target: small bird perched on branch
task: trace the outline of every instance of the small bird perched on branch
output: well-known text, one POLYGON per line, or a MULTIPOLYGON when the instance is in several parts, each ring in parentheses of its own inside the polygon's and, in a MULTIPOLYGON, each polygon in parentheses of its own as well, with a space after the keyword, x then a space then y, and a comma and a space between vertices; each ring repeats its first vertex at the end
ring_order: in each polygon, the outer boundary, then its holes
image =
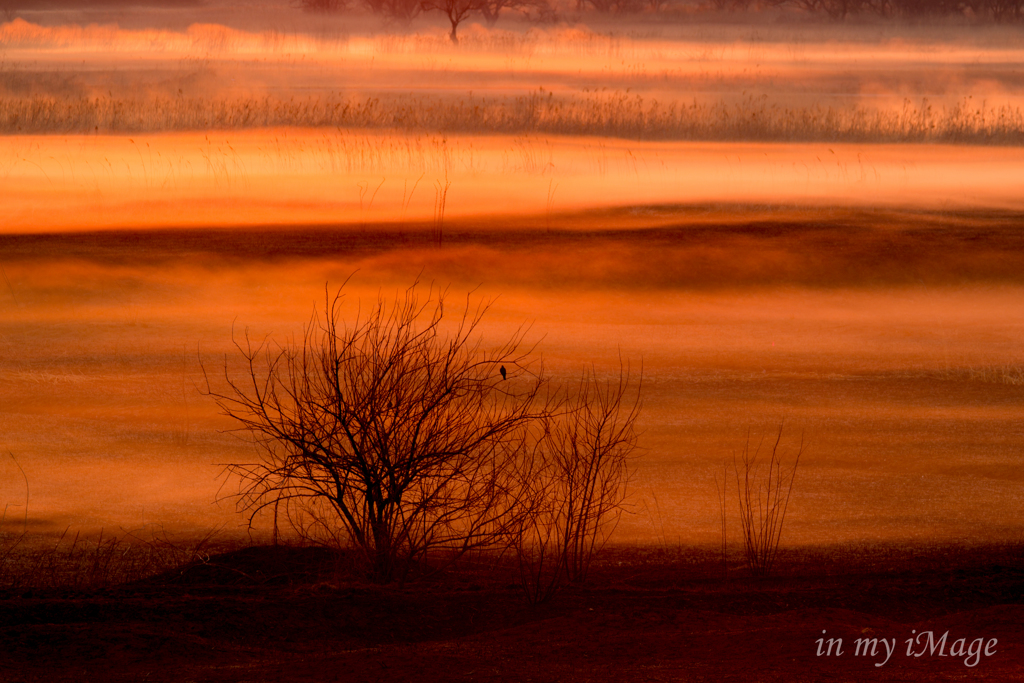
POLYGON ((505 367, 504 366, 500 366, 499 371, 501 375, 503 380, 505 380, 507 376, 507 372, 505 367))

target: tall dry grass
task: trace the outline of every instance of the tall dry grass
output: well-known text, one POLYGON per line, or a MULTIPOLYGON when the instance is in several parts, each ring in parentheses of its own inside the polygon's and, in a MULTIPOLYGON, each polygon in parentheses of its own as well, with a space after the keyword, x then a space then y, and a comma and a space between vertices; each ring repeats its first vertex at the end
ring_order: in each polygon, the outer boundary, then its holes
POLYGON ((1017 386, 1024 386, 1024 365, 1008 364, 1001 365, 981 366, 948 367, 935 373, 940 379, 952 381, 966 381, 1017 386))
POLYGON ((1023 57, 1015 35, 993 29, 969 35, 904 27, 892 35, 871 33, 862 27, 738 27, 660 27, 602 33, 583 26, 562 26, 513 31, 466 27, 455 50, 443 30, 370 34, 244 31, 213 24, 194 24, 184 31, 123 29, 116 26, 38 26, 19 19, 0 25, 0 134, 130 133, 283 127, 385 129, 426 132, 578 135, 657 140, 924 142, 1018 145, 1024 143, 1024 119, 1014 67, 1023 57), (878 72, 894 74, 879 92, 878 72))
POLYGON ((0 590, 16 591, 46 589, 88 590, 130 583, 200 562, 208 561, 214 552, 239 545, 220 541, 215 531, 193 537, 176 537, 160 528, 144 531, 129 531, 113 536, 101 533, 98 537, 88 538, 66 531, 57 537, 0 531, 0 590))
POLYGON ((84 537, 67 529, 57 537, 29 532, 30 485, 28 477, 13 453, 8 453, 24 479, 25 497, 23 508, 17 516, 7 514, 21 506, 6 503, 0 513, 0 590, 65 589, 75 590, 100 588, 136 581, 198 562, 208 562, 212 550, 234 547, 239 544, 220 540, 216 530, 200 535, 175 536, 156 524, 137 531, 122 530, 120 536, 101 533, 95 537, 84 537))
POLYGON ((408 132, 479 134, 546 134, 652 140, 767 141, 808 141, 1024 145, 1024 110, 1008 105, 994 106, 965 97, 952 106, 935 106, 925 99, 915 103, 908 99, 895 109, 858 106, 784 105, 772 102, 768 96, 750 96, 738 102, 665 102, 624 92, 557 96, 541 89, 527 95, 499 97, 409 95, 359 98, 342 95, 281 98, 270 97, 208 98, 194 97, 141 97, 137 98, 65 96, 0 97, 0 134, 64 134, 226 130, 277 127, 380 129, 408 132))

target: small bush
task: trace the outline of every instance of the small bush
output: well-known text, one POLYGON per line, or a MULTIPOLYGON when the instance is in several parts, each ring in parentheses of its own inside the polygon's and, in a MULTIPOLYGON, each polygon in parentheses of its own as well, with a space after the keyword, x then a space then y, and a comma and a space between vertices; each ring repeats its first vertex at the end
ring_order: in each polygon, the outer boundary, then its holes
POLYGON ((734 464, 746 563, 751 572, 756 576, 764 577, 769 575, 776 557, 797 468, 803 449, 802 438, 791 468, 784 471, 780 446, 783 430, 780 426, 765 469, 757 461, 764 442, 763 437, 751 455, 749 432, 741 461, 734 464))

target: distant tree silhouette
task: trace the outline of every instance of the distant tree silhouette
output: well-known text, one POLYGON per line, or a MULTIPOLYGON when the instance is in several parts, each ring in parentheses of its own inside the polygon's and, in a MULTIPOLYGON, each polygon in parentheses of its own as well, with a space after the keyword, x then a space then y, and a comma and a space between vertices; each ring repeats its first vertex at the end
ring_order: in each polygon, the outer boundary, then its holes
POLYGON ((451 26, 449 37, 453 44, 458 44, 457 28, 471 13, 481 11, 484 0, 424 0, 421 4, 423 11, 438 11, 447 17, 451 26))
MULTIPOLYGON (((1024 17, 1024 0, 762 0, 755 4, 753 0, 711 0, 710 6, 719 11, 742 12, 767 8, 790 7, 813 14, 824 14, 838 22, 857 14, 872 13, 884 18, 899 17, 911 19, 960 15, 977 19, 989 19, 998 23, 1020 22, 1024 17)), ((547 22, 556 18, 555 7, 547 0, 361 0, 364 7, 389 22, 408 22, 423 11, 436 11, 445 15, 451 26, 449 36, 453 44, 459 44, 458 27, 474 13, 479 13, 487 25, 493 25, 505 9, 517 10, 534 21, 547 22)), ((627 14, 676 12, 687 5, 686 0, 575 0, 575 10, 579 13, 588 9, 601 13, 627 14)), ((296 0, 297 6, 306 11, 332 13, 348 8, 350 0, 296 0)), ((0 11, 8 21, 15 16, 15 8, 10 0, 0 0, 0 11)))
POLYGON ((554 10, 547 0, 421 0, 420 7, 423 11, 435 11, 445 15, 451 26, 449 37, 453 44, 459 44, 458 26, 474 13, 479 13, 488 25, 494 25, 503 9, 516 9, 530 15, 537 21, 547 21, 554 17, 554 10))

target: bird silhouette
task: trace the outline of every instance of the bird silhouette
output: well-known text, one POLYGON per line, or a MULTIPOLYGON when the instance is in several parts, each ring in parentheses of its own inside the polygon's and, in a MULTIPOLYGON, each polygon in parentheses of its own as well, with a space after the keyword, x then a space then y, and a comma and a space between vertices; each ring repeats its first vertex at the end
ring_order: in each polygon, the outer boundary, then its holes
POLYGON ((507 376, 507 372, 505 366, 500 366, 499 371, 501 375, 503 380, 505 380, 507 376))

